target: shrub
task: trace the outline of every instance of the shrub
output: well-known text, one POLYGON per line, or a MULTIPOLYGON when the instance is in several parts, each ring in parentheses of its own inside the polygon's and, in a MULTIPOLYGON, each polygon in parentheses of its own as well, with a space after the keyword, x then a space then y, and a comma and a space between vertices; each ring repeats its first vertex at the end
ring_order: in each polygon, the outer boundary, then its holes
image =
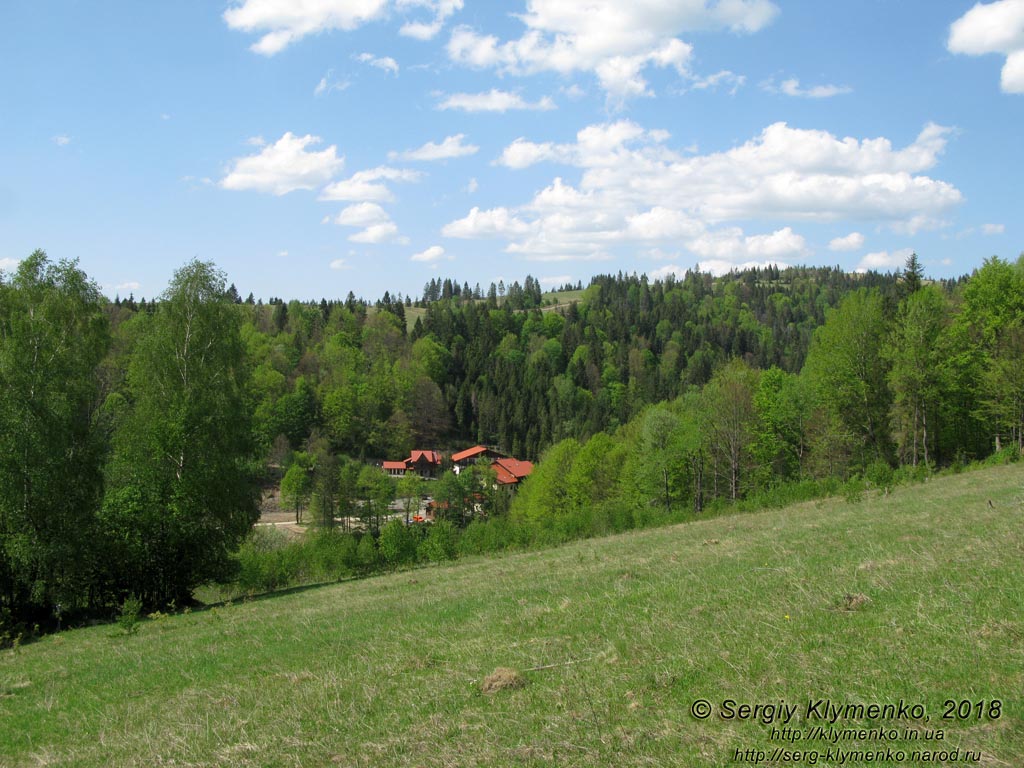
POLYGON ((450 522, 442 520, 433 524, 425 540, 420 544, 418 549, 420 558, 432 562, 440 562, 456 558, 458 551, 458 531, 450 522))
POLYGON ((117 622, 124 634, 128 636, 135 634, 138 630, 139 623, 142 610, 142 602, 136 595, 131 595, 126 597, 121 607, 117 622))

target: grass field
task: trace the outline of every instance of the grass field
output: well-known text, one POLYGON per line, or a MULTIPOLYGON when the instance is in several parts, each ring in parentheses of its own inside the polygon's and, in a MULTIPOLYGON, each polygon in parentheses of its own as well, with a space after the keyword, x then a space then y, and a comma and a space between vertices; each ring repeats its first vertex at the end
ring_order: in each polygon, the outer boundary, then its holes
POLYGON ((0 766, 711 766, 751 764, 824 766, 869 764, 856 750, 891 750, 894 759, 871 761, 883 765, 949 764, 940 754, 955 749, 975 765, 1024 767, 1024 470, 1019 464, 952 476, 852 503, 837 499, 576 543, 553 550, 471 560, 146 621, 133 637, 110 625, 68 632, 0 655, 0 766), (920 705, 923 710, 870 719, 847 712, 831 727, 807 703, 821 698, 835 705, 920 705), (726 718, 727 702, 797 706, 790 722, 726 718), (896 729, 897 741, 880 740, 878 732, 835 743, 807 739, 818 724, 834 737, 846 729, 896 729), (946 700, 969 702, 964 719, 942 720, 946 700), (713 714, 703 721, 691 714, 697 700, 710 701, 713 714), (789 727, 804 738, 791 744, 771 731, 789 727), (770 754, 777 748, 802 751, 796 760, 770 754))

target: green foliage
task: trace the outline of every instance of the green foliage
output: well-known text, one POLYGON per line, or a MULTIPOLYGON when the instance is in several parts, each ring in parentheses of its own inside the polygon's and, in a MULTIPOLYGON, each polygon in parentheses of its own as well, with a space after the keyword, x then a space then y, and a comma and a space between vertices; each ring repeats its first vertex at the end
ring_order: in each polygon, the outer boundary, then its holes
POLYGON ((283 502, 295 510, 295 523, 301 523, 301 510, 309 501, 313 486, 312 480, 307 469, 296 462, 289 467, 282 480, 280 489, 283 502))
POLYGON ((126 636, 130 636, 136 634, 138 630, 143 606, 142 602, 136 595, 130 595, 124 599, 117 620, 118 625, 126 636))
POLYGON ((20 263, 9 284, 0 279, 0 611, 10 612, 15 622, 38 610, 48 614, 55 603, 82 605, 88 601, 88 583, 100 556, 97 546, 95 516, 100 496, 104 424, 101 419, 98 367, 111 341, 97 286, 71 262, 50 263, 43 251, 37 251, 20 263))
POLYGON ((417 541, 409 527, 399 520, 391 520, 382 528, 378 543, 378 551, 385 564, 392 569, 415 561, 417 552, 417 541))
POLYGON ((256 489, 248 460, 252 452, 250 423, 246 403, 247 373, 236 308, 224 299, 224 275, 208 263, 193 262, 176 273, 155 314, 143 325, 128 371, 128 389, 134 408, 116 427, 102 518, 104 530, 112 545, 110 564, 115 580, 132 584, 147 605, 158 607, 175 600, 186 603, 194 586, 229 574, 229 554, 247 534, 257 516, 256 489))
POLYGON ((436 563, 457 558, 458 552, 458 546, 459 532, 457 528, 445 519, 432 524, 426 537, 419 546, 418 551, 420 559, 436 563))
POLYGON ((356 563, 360 572, 365 574, 373 571, 377 566, 380 560, 379 554, 373 536, 368 534, 363 534, 359 540, 356 552, 356 563))

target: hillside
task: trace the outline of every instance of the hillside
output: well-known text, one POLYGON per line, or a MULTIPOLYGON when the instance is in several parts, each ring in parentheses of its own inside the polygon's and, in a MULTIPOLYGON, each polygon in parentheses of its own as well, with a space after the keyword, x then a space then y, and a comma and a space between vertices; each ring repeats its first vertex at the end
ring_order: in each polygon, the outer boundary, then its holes
MULTIPOLYGON (((836 499, 578 543, 553 550, 473 560, 146 621, 133 637, 110 625, 73 631, 0 654, 0 765, 464 766, 732 765, 748 750, 815 749, 818 765, 839 765, 825 750, 973 750, 982 766, 1024 765, 1024 657, 1024 533, 1024 472, 1018 464, 948 477, 852 503, 836 499), (773 742, 771 728, 795 727, 803 734, 828 722, 805 719, 809 699, 838 704, 921 704, 929 719, 837 720, 836 728, 894 728, 919 734, 917 741, 773 742), (798 705, 799 713, 787 724, 721 719, 721 704, 729 698, 739 703, 798 705), (981 718, 942 721, 945 700, 985 702, 981 718), (522 685, 484 694, 480 685, 497 667, 515 670, 522 685), (710 720, 696 720, 690 709, 699 698, 714 703, 710 720), (924 740, 942 730, 944 741, 924 740)), ((881 764, 925 764, 909 758, 881 764)))

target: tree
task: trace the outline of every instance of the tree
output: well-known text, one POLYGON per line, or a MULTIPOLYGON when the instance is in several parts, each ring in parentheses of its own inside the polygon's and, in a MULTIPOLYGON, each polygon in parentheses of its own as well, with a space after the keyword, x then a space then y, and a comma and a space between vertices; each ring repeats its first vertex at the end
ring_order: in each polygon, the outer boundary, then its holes
POLYGON ((934 444, 938 413, 943 393, 943 382, 939 343, 947 318, 947 307, 945 299, 937 288, 929 286, 908 295, 899 308, 888 343, 881 351, 890 365, 887 381, 893 394, 892 421, 901 461, 916 466, 920 460, 927 464, 935 455, 930 448, 934 444))
POLYGON ((177 271, 151 317, 146 318, 128 370, 129 413, 117 426, 103 510, 104 527, 120 551, 110 560, 118 580, 152 607, 189 600, 194 586, 227 575, 231 565, 230 555, 258 518, 257 489, 250 463, 254 454, 246 402, 247 370, 239 327, 240 315, 225 298, 225 276, 210 263, 194 261, 177 271))
POLYGON ((705 387, 702 394, 702 413, 706 415, 705 426, 709 438, 710 450, 715 466, 727 479, 730 499, 735 500, 740 496, 745 474, 750 468, 755 425, 754 395, 758 384, 759 372, 751 368, 739 359, 735 359, 716 373, 705 387))
POLYGON ((398 483, 396 495, 401 500, 405 513, 405 524, 409 526, 412 513, 419 511, 424 482, 414 470, 408 470, 398 483))
POLYGON ((283 501, 294 508, 296 525, 301 523, 301 508, 309 503, 312 486, 311 478, 306 468, 295 462, 290 466, 281 482, 281 496, 283 501))
POLYGON ((378 552, 388 566, 394 568, 413 561, 416 557, 417 543, 409 527, 396 518, 383 525, 378 542, 378 552))
POLYGON ((887 366, 880 352, 888 334, 880 295, 875 291, 861 289, 846 296, 838 308, 828 313, 824 324, 815 330, 805 367, 819 407, 823 408, 825 415, 821 423, 840 430, 835 439, 843 432, 851 435, 860 449, 859 464, 864 466, 876 459, 888 459, 890 451, 888 421, 890 395, 886 385, 887 366))
POLYGON ((91 567, 95 560, 95 517, 100 498, 102 444, 98 420, 100 381, 96 371, 110 343, 97 286, 72 262, 50 263, 43 251, 36 251, 21 263, 9 284, 0 275, 0 616, 8 609, 16 620, 49 616, 53 604, 82 605, 90 592, 91 567))

